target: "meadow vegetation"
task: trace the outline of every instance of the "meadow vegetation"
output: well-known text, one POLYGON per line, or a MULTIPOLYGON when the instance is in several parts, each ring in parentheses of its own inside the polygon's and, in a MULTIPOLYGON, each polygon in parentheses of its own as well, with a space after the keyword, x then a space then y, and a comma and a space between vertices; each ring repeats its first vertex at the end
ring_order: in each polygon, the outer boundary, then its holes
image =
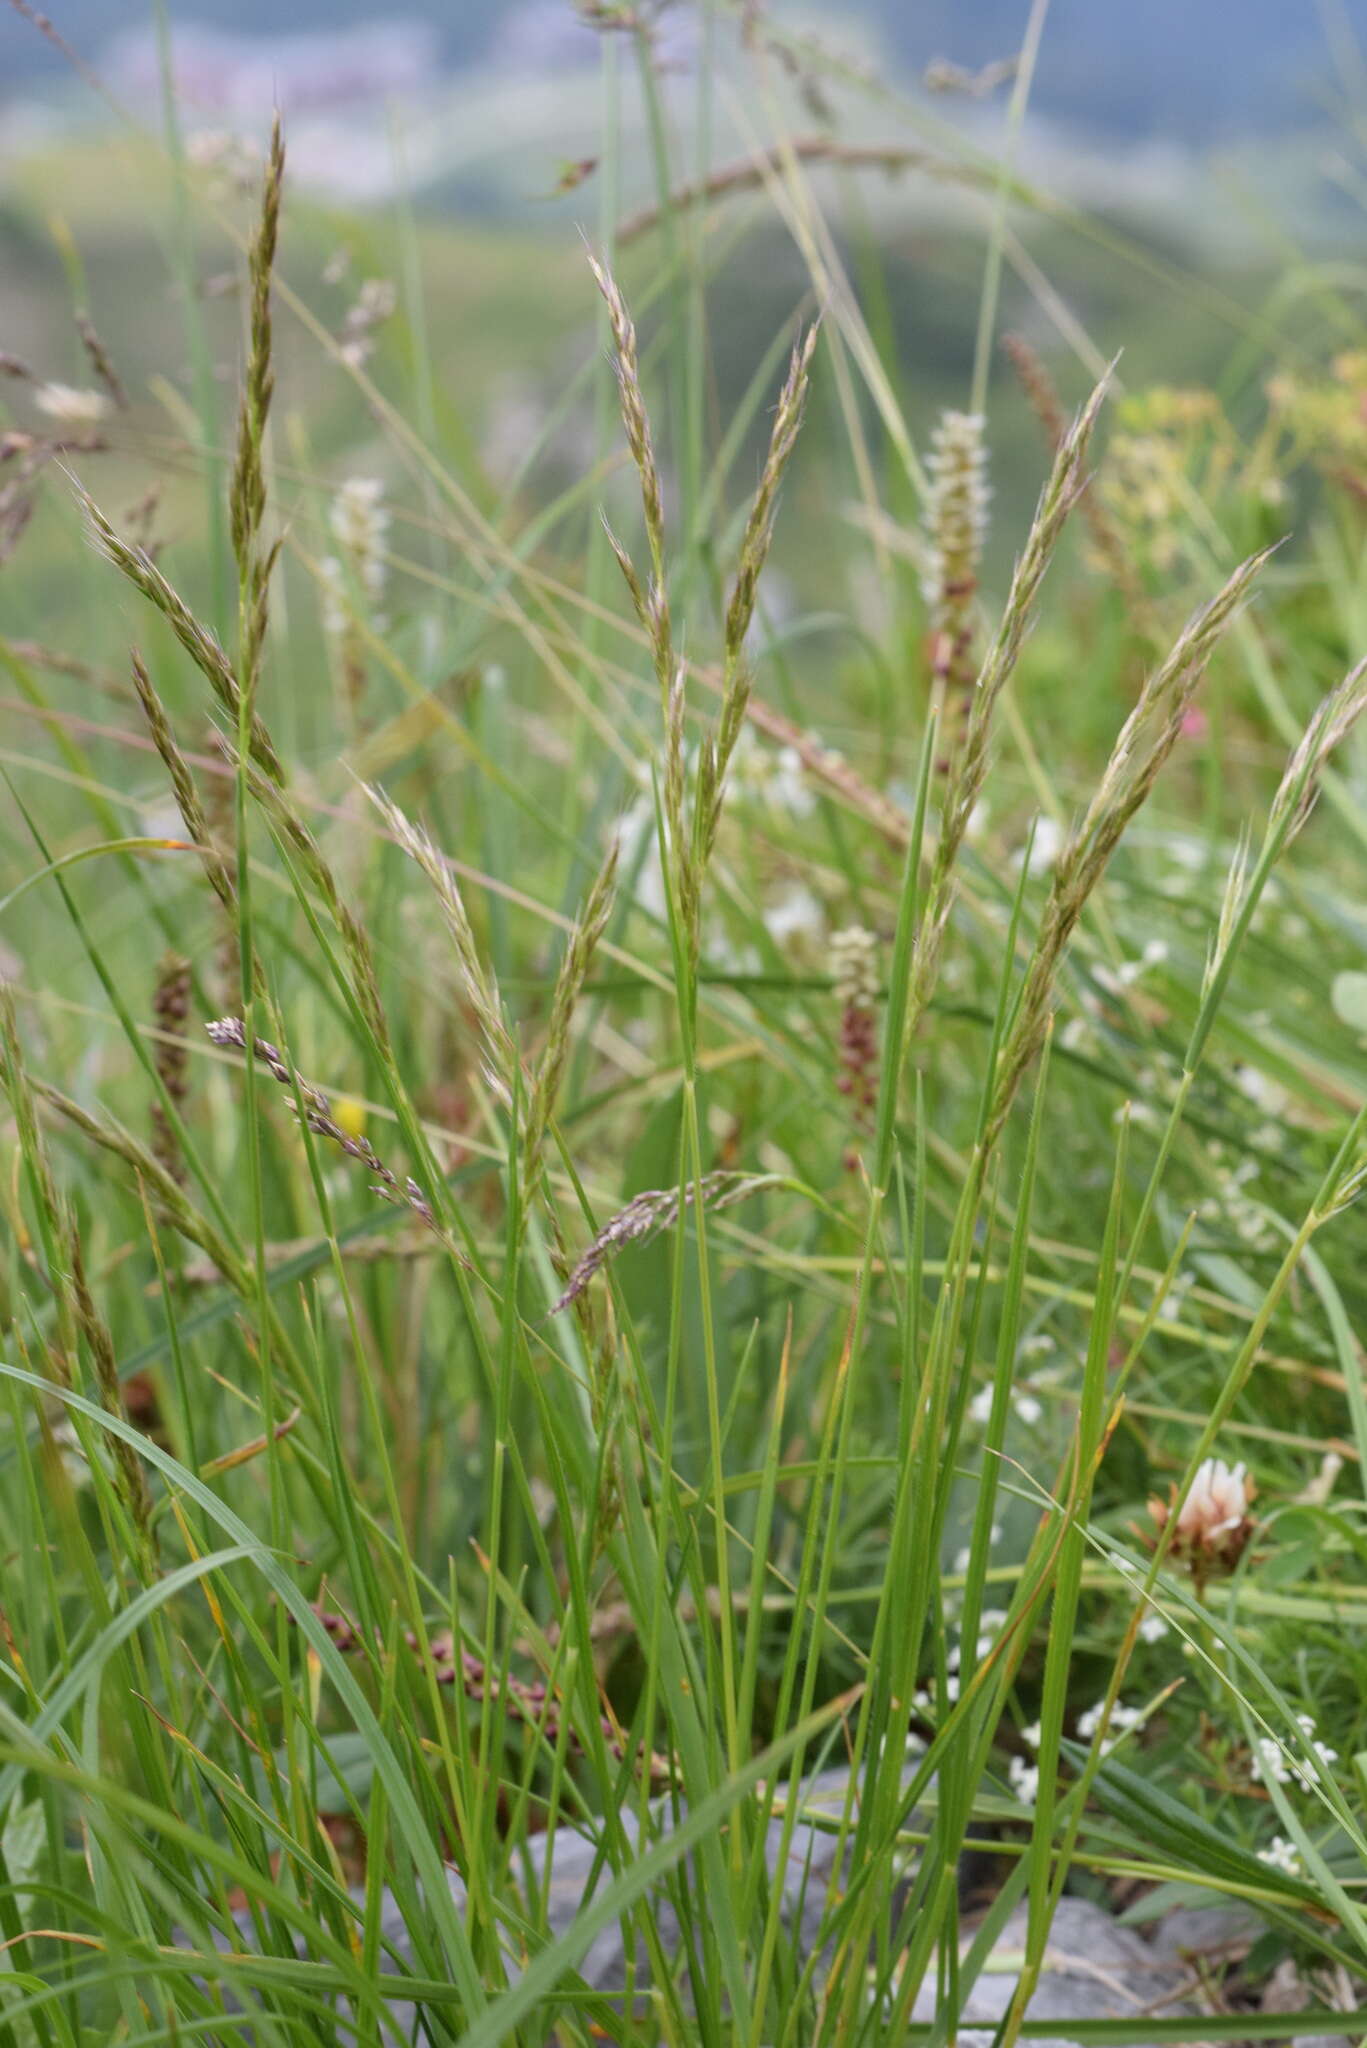
MULTIPOLYGON (((0 1282, 0 2038, 11 2043, 392 2041, 389 2000, 419 2005, 431 2041, 941 2042, 1013 1908, 1030 1907, 1021 1989, 998 2039, 1029 2038, 1029 1999, 1064 1888, 1147 1922, 1176 1903, 1246 1903, 1263 1932, 1226 1980, 1202 1985, 1201 2040, 1268 2038, 1259 1987, 1286 1962, 1323 2029, 1350 2033, 1367 1962, 1367 1448, 1359 1191, 1367 1167, 1364 764, 1367 345, 1344 276, 1303 267, 1261 306, 1232 295, 1218 377, 1151 382, 1113 364, 1020 253, 1036 199, 1005 163, 946 242, 983 315, 926 385, 909 376, 853 169, 833 186, 780 146, 751 191, 681 200, 693 158, 661 116, 655 217, 617 250, 611 131, 573 236, 529 259, 469 231, 470 293, 503 288, 561 387, 496 478, 459 390, 461 298, 434 228, 401 213, 392 240, 291 198, 286 135, 239 160, 184 149, 173 114, 157 172, 176 339, 146 337, 67 231, 73 339, 58 361, 7 355, 0 483, 6 1252, 0 1282), (764 1868, 769 1825, 800 1826, 803 1782, 838 1765, 847 1788, 819 1814, 840 1847, 816 1942, 799 1939, 764 1868), (574 1925, 553 1935, 530 1841, 572 1826, 601 1850, 574 1925), (787 252, 790 300, 737 365, 748 232, 787 252), (621 1924, 634 1993, 614 2002, 577 1974, 594 1937, 621 1924), (971 1849, 992 1877, 966 1942, 957 1872, 971 1849), (1003 413, 1014 488, 991 493, 1003 413)), ((1153 251, 1038 209, 1050 250, 1098 247, 1152 285, 1153 251)), ((648 34, 604 34, 604 66, 657 95, 648 34)), ((1143 2013, 1087 2030, 1097 2043, 1192 2038, 1143 2013)), ((1191 285, 1191 331, 1208 335, 1215 287, 1191 285)))

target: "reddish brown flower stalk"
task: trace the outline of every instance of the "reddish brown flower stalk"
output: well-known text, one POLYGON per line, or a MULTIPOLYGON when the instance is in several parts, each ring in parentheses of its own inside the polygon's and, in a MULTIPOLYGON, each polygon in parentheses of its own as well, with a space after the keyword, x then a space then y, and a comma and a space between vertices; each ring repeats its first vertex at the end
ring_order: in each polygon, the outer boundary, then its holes
MULTIPOLYGON (((837 1043, 840 1072, 837 1087, 851 1101, 854 1127, 863 1136, 871 1130, 878 1089, 878 1038, 875 1016, 878 987, 875 934, 857 925, 832 934, 829 947, 833 989, 842 1008, 837 1043)), ((846 1164, 852 1171, 858 1160, 852 1145, 846 1152, 846 1164)))
MULTIPOLYGON (((458 1650, 449 1631, 430 1639, 433 1675, 440 1686, 453 1686, 458 1679, 470 1699, 506 1701, 511 1711, 534 1727, 540 1728, 549 1744, 554 1745, 560 1732, 562 1711, 559 1701, 550 1695, 544 1682, 492 1676, 483 1662, 467 1651, 458 1650)), ((317 1603, 313 1609, 336 1647, 347 1655, 362 1649, 362 1634, 348 1618, 317 1603)), ((620 1760, 627 1756, 627 1744, 614 1718, 603 1714, 600 1724, 608 1751, 620 1760)), ((674 1775, 671 1760, 651 1752, 648 1770, 653 1781, 670 1781, 674 1775)), ((416 1657, 423 1649, 415 1632, 405 1631, 404 1642, 416 1657)), ((582 1750, 582 1741, 572 1727, 569 1732, 570 1746, 582 1750)))

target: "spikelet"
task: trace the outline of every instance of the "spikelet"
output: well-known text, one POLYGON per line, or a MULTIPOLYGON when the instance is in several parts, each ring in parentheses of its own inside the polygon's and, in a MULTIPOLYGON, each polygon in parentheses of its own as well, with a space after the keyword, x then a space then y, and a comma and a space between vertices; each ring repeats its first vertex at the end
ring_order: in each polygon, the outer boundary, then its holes
POLYGON ((128 410, 129 399, 112 359, 88 312, 80 308, 75 315, 76 326, 83 346, 96 376, 114 406, 121 410, 128 410))
MULTIPOLYGON (((240 690, 232 664, 214 635, 201 623, 145 550, 124 540, 86 492, 76 489, 95 546, 167 620, 173 633, 201 671, 236 731, 239 714, 240 690)), ((249 744, 252 757, 273 782, 284 783, 284 771, 269 735, 255 711, 249 718, 249 744)))
MULTIPOLYGON (((153 1000, 153 1013, 158 1033, 153 1052, 154 1064, 169 1097, 179 1111, 188 1098, 188 1064, 185 1028, 189 1013, 191 989, 190 963, 175 953, 168 953, 160 964, 153 1000)), ((176 1134, 161 1101, 152 1104, 152 1151, 168 1173, 183 1185, 187 1177, 176 1134)))
MULTIPOLYGON (((1153 632, 1152 608, 1119 534, 1097 492, 1089 490, 1082 500, 1082 513, 1088 527, 1097 560, 1117 589, 1124 595, 1131 622, 1137 629, 1153 632)), ((1067 431, 1066 416, 1049 372, 1031 344, 1020 334, 1006 334, 1001 343, 1044 433, 1052 454, 1058 452, 1067 431)))
POLYGON ((640 618, 649 635, 662 701, 667 698, 675 673, 671 616, 665 582, 663 494, 651 428, 640 381, 636 331, 615 278, 589 253, 588 262, 606 306, 614 345, 613 367, 618 387, 621 416, 629 447, 640 480, 643 520, 651 567, 649 586, 643 588, 623 548, 609 530, 609 537, 640 618))
MULTIPOLYGON (((841 1010, 838 1038, 839 1089, 851 1102, 856 1128, 867 1133, 877 1093, 878 1067, 878 1037, 874 1018, 879 990, 877 936, 866 928, 853 926, 832 933, 827 946, 833 992, 841 1010)), ((846 1154, 846 1163, 852 1170, 858 1159, 852 1148, 846 1154)))
POLYGON ((539 1178, 541 1145, 552 1116, 569 1055, 571 1020, 614 903, 619 850, 615 838, 570 934, 552 998, 546 1046, 531 1087, 525 1121, 523 1145, 525 1193, 529 1196, 539 1178))
POLYGON ((1331 755, 1356 722, 1367 703, 1367 659, 1362 661, 1325 697, 1288 763, 1271 808, 1270 826, 1284 830, 1286 846, 1301 832, 1315 807, 1322 777, 1331 755))
POLYGON ((231 913, 235 898, 235 883, 211 828, 190 769, 176 740, 168 716, 138 650, 131 651, 131 666, 135 688, 152 738, 168 774, 176 804, 186 830, 200 854, 201 865, 222 906, 231 913))
POLYGON ((1107 768, 1082 820, 1059 853, 1037 943, 1003 1049, 986 1141, 988 1148, 995 1142, 1024 1072, 1043 1042, 1058 967, 1084 908, 1129 823, 1146 800, 1181 731, 1183 719, 1218 642, 1272 550, 1264 550, 1241 563, 1214 598, 1193 616, 1165 659, 1147 680, 1136 705, 1116 739, 1107 768))
MULTIPOLYGON (((904 1030, 907 1041, 925 1012, 934 991, 945 934, 957 886, 957 860, 985 782, 998 700, 1014 670, 1037 608, 1040 591, 1069 515, 1084 485, 1086 455, 1109 380, 1109 371, 1097 386, 1060 447, 1015 571, 1000 624, 986 652, 972 697, 966 731, 947 782, 929 886, 912 957, 911 993, 904 1030)), ((906 1045, 890 1049, 894 1058, 901 1059, 906 1045)))
POLYGON ((379 788, 365 786, 365 793, 376 807, 397 843, 414 860, 433 887, 447 927, 470 1004, 480 1024, 485 1050, 485 1078, 497 1098, 506 1105, 512 1098, 512 1080, 517 1064, 517 1051, 505 1021, 501 998, 493 972, 482 961, 467 909, 453 869, 422 828, 415 825, 379 788))
POLYGON ((933 432, 927 465, 931 487, 925 515, 925 547, 922 588, 930 612, 932 640, 931 671, 933 701, 945 706, 945 766, 962 742, 974 680, 974 608, 990 493, 986 472, 985 421, 981 415, 946 410, 933 432))
POLYGON ((779 490, 796 444, 807 400, 811 364, 819 329, 815 324, 796 342, 776 408, 766 459, 746 523, 725 619, 722 703, 716 727, 716 779, 710 809, 704 811, 699 837, 704 860, 714 843, 719 823, 727 770, 744 725, 750 694, 750 671, 744 648, 755 607, 759 580, 768 557, 779 490))

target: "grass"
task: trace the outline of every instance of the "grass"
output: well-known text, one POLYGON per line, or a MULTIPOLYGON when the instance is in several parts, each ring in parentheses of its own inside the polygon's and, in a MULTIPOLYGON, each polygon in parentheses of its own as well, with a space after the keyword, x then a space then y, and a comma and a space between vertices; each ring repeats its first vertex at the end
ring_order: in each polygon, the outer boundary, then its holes
MULTIPOLYGON (((561 247, 552 288, 585 346, 518 470, 497 488, 470 452, 478 436, 437 373, 421 231, 397 241, 398 309, 346 325, 315 279, 322 227, 294 206, 282 144, 248 196, 187 171, 182 295, 199 248, 223 242, 237 268, 233 401, 213 376, 225 330, 192 322, 185 372, 125 378, 134 400, 73 418, 46 365, 14 379, 14 413, 34 435, 38 573, 6 625, 0 2033, 16 2047, 89 2041, 402 2039, 394 2007, 421 2008, 422 2039, 818 2043, 950 2038, 995 1929, 1027 1906, 1024 1966, 1001 2048, 1043 2026, 1028 2017, 1065 1889, 1143 1921, 1174 1903, 1239 1901, 1264 1931, 1198 2018, 1083 2023, 1076 2038, 1256 2039, 1260 1991, 1290 1959, 1308 2018, 1338 2034, 1366 1972, 1367 1599, 1362 1595, 1366 1428, 1355 1206, 1366 1169, 1360 741, 1362 357, 1354 309, 1328 273, 1312 301, 1322 324, 1253 323, 1220 394, 1131 386, 1015 351, 1044 419, 1033 521, 1007 503, 986 552, 950 477, 964 433, 980 433, 989 471, 1008 371, 990 338, 1035 197, 1003 173, 985 199, 984 427, 930 439, 903 390, 876 239, 836 234, 801 159, 773 139, 761 202, 807 267, 744 376, 714 381, 715 266, 729 261, 724 197, 703 190, 706 108, 689 145, 656 125, 660 213, 619 266, 604 228, 577 282, 561 247), (835 1884, 800 1941, 768 1879, 768 1830, 793 1842, 811 1774, 839 1766, 835 1884), (568 1928, 530 1843, 573 1828, 598 1861, 568 1928), (594 1939, 618 1927, 632 1996, 589 1989, 579 1974, 594 1939), (967 1848, 991 1857, 992 1906, 969 1942, 956 1873, 967 1848), (1245 1467, 1214 1507, 1209 1459, 1245 1467)), ((605 40, 609 107, 637 62, 654 92, 651 46, 605 40)))

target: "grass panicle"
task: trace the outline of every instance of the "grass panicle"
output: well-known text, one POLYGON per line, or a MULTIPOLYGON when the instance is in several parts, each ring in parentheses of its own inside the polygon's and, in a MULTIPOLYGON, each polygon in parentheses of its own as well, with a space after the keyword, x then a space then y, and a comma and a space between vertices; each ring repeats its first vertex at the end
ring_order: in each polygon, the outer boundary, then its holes
POLYGON ((645 537, 650 561, 650 580, 644 590, 626 552, 609 528, 608 536, 641 621, 649 636, 662 701, 666 699, 674 677, 673 627, 667 588, 663 492, 650 421, 641 384, 636 330, 620 290, 611 273, 590 251, 587 260, 606 307, 613 344, 612 361, 627 444, 639 476, 645 537))
POLYGON ((1015 669, 1038 604, 1043 581, 1060 542, 1066 519, 1086 486, 1086 462, 1094 429, 1109 386, 1109 372, 1098 384, 1060 448, 1013 575, 1002 618, 982 663, 963 735, 944 785, 944 797, 925 899, 910 962, 910 998, 906 1011, 905 1042, 910 1040, 933 997, 955 891, 955 870, 969 825, 986 781, 997 704, 1015 669))
POLYGON ((47 1081, 36 1076, 30 1078, 34 1095, 93 1143, 131 1169, 136 1182, 143 1184, 159 1215, 187 1240, 197 1246, 240 1294, 249 1295, 254 1291, 249 1270, 227 1238, 191 1199, 178 1178, 165 1167, 152 1150, 113 1118, 95 1113, 47 1081))
POLYGON ((1283 845, 1289 847, 1303 830, 1315 807, 1329 760, 1360 718, 1367 703, 1367 658, 1357 663, 1325 698, 1290 757, 1272 804, 1269 826, 1282 836, 1283 845))
POLYGON ((139 652, 135 649, 130 657, 135 690, 151 736, 168 775, 176 804, 188 836, 198 849, 203 870, 221 905, 231 912, 235 893, 234 880, 209 821, 192 773, 176 739, 168 715, 139 652))
MULTIPOLYGON (((192 990, 192 974, 189 961, 174 952, 166 954, 158 967, 152 1007, 157 1034, 153 1058, 165 1091, 182 1113, 189 1097, 189 1065, 186 1041, 192 990)), ((160 1100, 152 1104, 152 1150, 167 1172, 184 1185, 187 1173, 177 1138, 160 1100)))
POLYGON ((379 985, 371 939, 364 920, 343 893, 334 868, 290 795, 248 764, 244 764, 244 784, 263 809, 281 845, 296 862, 320 900, 337 931, 350 972, 350 988, 381 1057, 391 1056, 391 1036, 379 985))
POLYGON ((239 415, 235 457, 229 490, 230 538, 238 569, 240 601, 238 683, 241 699, 239 724, 244 732, 251 732, 267 630, 269 587, 281 543, 266 547, 261 544, 267 497, 265 439, 273 390, 271 292, 277 249, 286 157, 279 112, 274 117, 263 183, 259 221, 247 256, 250 294, 247 359, 239 415))
POLYGON ((96 377, 117 409, 127 411, 130 406, 129 396, 112 359, 88 312, 84 308, 76 310, 75 321, 79 337, 96 377))
POLYGON ((483 1043, 485 1078, 495 1098, 506 1105, 512 1102, 513 1078, 520 1060, 508 1026, 496 980, 484 962, 454 870, 422 828, 413 824, 381 790, 367 785, 366 792, 394 840, 421 870, 435 893, 453 947, 464 990, 479 1025, 483 1043))
MULTIPOLYGON (((408 1209, 437 1237, 443 1234, 427 1197, 411 1177, 400 1177, 382 1161, 363 1132, 344 1129, 335 1118, 328 1095, 301 1078, 271 1042, 257 1036, 252 1045, 252 1055, 292 1097, 296 1091, 309 1129, 364 1165, 376 1178, 371 1190, 385 1200, 408 1209)), ((228 1017, 211 1021, 205 1028, 211 1041, 221 1049, 247 1051, 247 1034, 240 1019, 228 1017)))
POLYGON ((778 494, 799 436, 809 391, 811 367, 819 331, 814 323, 795 345, 775 411, 765 462, 743 533, 735 576, 724 620, 722 701, 717 719, 712 796, 701 818, 699 835, 704 862, 715 844, 728 768, 745 721, 752 685, 747 645, 761 576, 770 551, 778 494))
POLYGON ((704 1176, 700 1184, 687 1183, 681 1194, 679 1188, 644 1190, 613 1216, 596 1234, 572 1270, 566 1286, 550 1310, 554 1316, 577 1300, 598 1271, 628 1245, 644 1242, 670 1227, 701 1193, 702 1204, 711 1214, 726 1210, 768 1188, 782 1185, 781 1176, 720 1171, 704 1176))
POLYGON ((526 1107, 523 1144, 524 1202, 533 1190, 539 1170, 541 1150, 569 1062, 572 1020, 614 907, 620 846, 614 838, 568 937, 552 997, 545 1047, 535 1072, 526 1107))
MULTIPOLYGON (((178 640, 209 683, 214 694, 236 730, 239 714, 239 685, 231 662, 213 633, 195 617, 146 550, 122 539, 92 498, 77 485, 77 493, 95 546, 167 621, 178 640)), ((250 744, 252 757, 273 783, 283 784, 286 776, 270 735, 254 711, 250 720, 250 744)))
MULTIPOLYGON (((1097 560, 1116 589, 1123 595, 1131 623, 1136 627, 1152 631, 1151 606, 1123 542, 1097 491, 1087 490, 1080 504, 1097 560)), ((1067 436, 1067 416, 1046 364, 1029 340, 1019 333, 1006 333, 1000 343, 1041 428, 1050 451, 1055 455, 1067 436)))
POLYGON ((1215 596, 1193 616, 1162 664, 1151 674, 1119 735, 1086 813, 1057 858, 1037 944, 1029 964, 1013 1024, 1004 1045, 989 1128, 989 1141, 1001 1128, 1025 1070, 1037 1054, 1046 1026, 1053 987, 1064 951, 1123 834, 1148 797, 1183 728, 1184 718, 1217 644, 1272 551, 1268 549, 1242 562, 1215 596))

